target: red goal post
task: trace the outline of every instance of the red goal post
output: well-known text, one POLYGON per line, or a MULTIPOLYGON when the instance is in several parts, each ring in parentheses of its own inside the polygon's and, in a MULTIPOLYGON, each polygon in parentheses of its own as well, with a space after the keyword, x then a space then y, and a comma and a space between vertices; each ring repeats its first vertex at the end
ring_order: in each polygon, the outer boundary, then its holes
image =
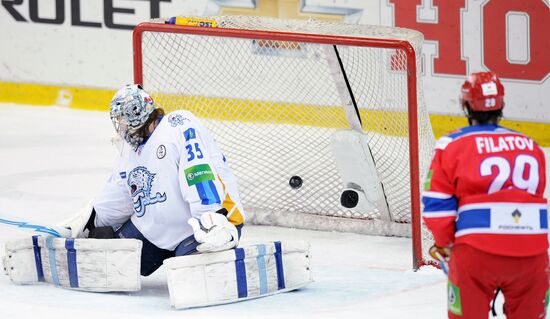
MULTIPOLYGON (((413 46, 407 39, 400 39, 334 34, 318 34, 293 30, 288 32, 270 29, 262 30, 256 27, 250 29, 220 26, 219 20, 232 19, 227 17, 218 17, 213 20, 218 20, 217 27, 204 27, 192 25, 182 25, 168 24, 164 20, 142 23, 135 27, 133 35, 134 63, 134 82, 143 84, 146 90, 152 91, 152 95, 163 95, 162 83, 153 85, 144 73, 144 40, 144 35, 151 34, 169 34, 204 38, 208 37, 274 41, 282 41, 288 43, 306 43, 350 47, 362 47, 388 49, 395 50, 395 55, 399 58, 404 59, 402 67, 406 77, 406 88, 408 136, 409 184, 410 208, 410 220, 413 251, 413 266, 416 270, 420 266, 427 263, 426 252, 423 248, 423 238, 421 216, 420 187, 419 136, 418 104, 419 100, 418 73, 419 58, 416 53, 415 48, 419 51, 420 45, 413 46)), ((169 111, 178 107, 187 108, 184 105, 169 107, 169 111)), ((428 116, 424 106, 423 112, 423 116, 428 116)), ((408 222, 399 220, 398 223, 408 222)), ((168 103, 164 101, 163 106, 168 103)))

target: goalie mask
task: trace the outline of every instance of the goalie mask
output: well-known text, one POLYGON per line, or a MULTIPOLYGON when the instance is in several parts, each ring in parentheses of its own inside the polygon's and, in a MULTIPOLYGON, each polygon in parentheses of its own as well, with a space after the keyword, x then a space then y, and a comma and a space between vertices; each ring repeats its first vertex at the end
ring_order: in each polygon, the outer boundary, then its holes
POLYGON ((153 99, 140 85, 134 84, 132 85, 127 85, 116 92, 110 104, 110 116, 115 129, 119 135, 135 149, 143 142, 144 137, 137 134, 138 130, 143 127, 151 114, 155 108, 153 99))

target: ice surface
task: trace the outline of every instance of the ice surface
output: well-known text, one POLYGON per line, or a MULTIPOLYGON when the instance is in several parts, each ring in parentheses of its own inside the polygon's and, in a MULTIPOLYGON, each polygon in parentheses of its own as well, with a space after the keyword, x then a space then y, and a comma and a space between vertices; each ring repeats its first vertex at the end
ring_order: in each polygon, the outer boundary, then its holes
MULTIPOLYGON (((379 237, 344 233, 301 230, 262 226, 245 226, 242 243, 253 243, 268 240, 302 239, 311 242, 312 248, 314 283, 299 291, 227 305, 180 311, 171 310, 163 267, 149 277, 142 277, 142 290, 134 293, 92 293, 67 290, 45 284, 28 286, 18 286, 11 283, 8 277, 0 274, 0 318, 83 318, 285 318, 409 318, 438 319, 446 317, 446 277, 438 270, 429 266, 415 273, 411 269, 411 242, 409 238, 379 237)), ((86 204, 101 188, 111 169, 116 151, 110 142, 113 130, 107 113, 74 110, 56 107, 31 107, 2 104, 0 110, 0 215, 49 224, 54 224, 64 219, 86 204)), ((31 233, 0 224, 0 245, 11 239, 27 236, 31 233)), ((500 314, 502 300, 498 300, 497 310, 500 314)), ((4 248, 0 247, 0 257, 4 248)))

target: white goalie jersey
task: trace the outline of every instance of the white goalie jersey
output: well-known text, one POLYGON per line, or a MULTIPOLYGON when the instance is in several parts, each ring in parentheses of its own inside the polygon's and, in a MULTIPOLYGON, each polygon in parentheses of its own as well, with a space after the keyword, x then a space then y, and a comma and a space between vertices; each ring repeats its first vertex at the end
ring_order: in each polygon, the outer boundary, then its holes
POLYGON ((245 216, 240 200, 236 178, 228 166, 225 157, 201 121, 188 111, 181 110, 170 113, 163 117, 149 138, 135 151, 125 143, 121 151, 121 157, 117 166, 100 195, 94 199, 93 204, 96 214, 95 226, 111 226, 116 228, 131 218, 134 225, 145 237, 159 248, 172 250, 184 239, 194 234, 187 222, 190 217, 199 218, 203 213, 215 211, 222 208, 227 208, 229 221, 236 225, 243 224, 245 216))

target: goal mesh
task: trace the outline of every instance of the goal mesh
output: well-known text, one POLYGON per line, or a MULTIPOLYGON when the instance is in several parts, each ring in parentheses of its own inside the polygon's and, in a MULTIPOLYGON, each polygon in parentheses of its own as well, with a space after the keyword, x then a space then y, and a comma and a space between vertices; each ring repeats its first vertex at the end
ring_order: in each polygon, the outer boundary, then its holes
MULTIPOLYGON (((409 42, 415 50, 417 70, 420 70, 420 51, 423 39, 421 34, 410 30, 376 26, 337 24, 312 20, 280 20, 267 18, 225 16, 208 18, 216 22, 216 29, 240 30, 237 35, 189 33, 200 27, 189 28, 183 33, 150 29, 140 34, 141 61, 136 60, 136 71, 142 75, 136 78, 154 98, 157 104, 168 112, 179 109, 187 109, 202 118, 222 149, 239 182, 244 209, 256 222, 317 229, 326 229, 411 237, 411 205, 407 79, 407 56, 400 50, 359 45, 334 45, 328 40, 317 42, 301 42, 286 40, 283 33, 318 34, 365 38, 401 40, 409 42), (381 222, 380 212, 344 208, 339 202, 344 186, 336 166, 330 145, 330 136, 338 130, 353 129, 358 113, 342 105, 341 80, 335 78, 333 70, 335 48, 357 105, 361 120, 359 128, 366 136, 383 187, 392 222, 381 222), (297 175, 303 183, 299 188, 290 187, 289 180, 297 175), (250 35, 255 30, 267 31, 256 38, 250 35)), ((416 79, 417 97, 418 149, 414 151, 419 160, 421 181, 428 166, 434 139, 423 97, 421 79, 419 71, 416 79)), ((430 244, 430 234, 422 229, 423 246, 430 244)))

